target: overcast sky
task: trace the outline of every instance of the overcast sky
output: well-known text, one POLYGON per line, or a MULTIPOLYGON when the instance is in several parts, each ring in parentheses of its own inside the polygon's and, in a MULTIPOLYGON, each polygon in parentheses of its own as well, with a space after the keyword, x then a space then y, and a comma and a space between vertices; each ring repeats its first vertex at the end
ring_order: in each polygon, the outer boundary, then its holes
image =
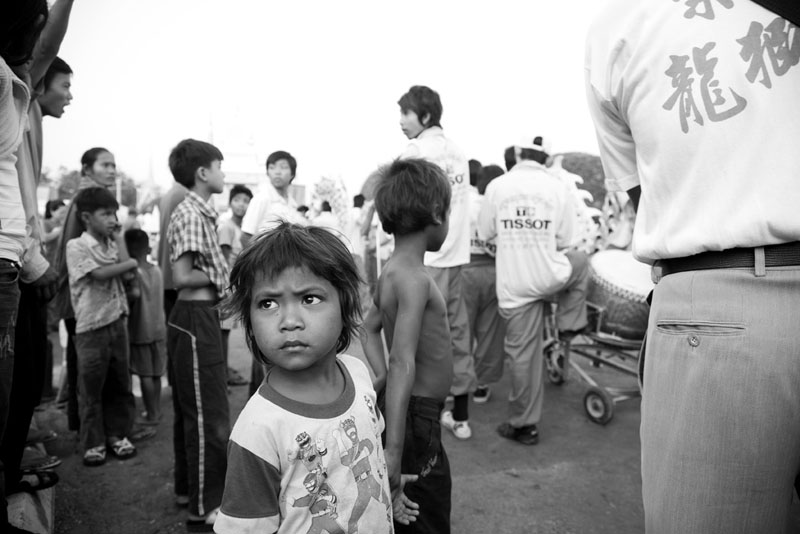
POLYGON ((287 150, 298 158, 297 182, 311 185, 322 175, 341 177, 353 195, 371 170, 400 153, 408 142, 399 129, 398 98, 413 84, 427 85, 440 93, 444 108, 442 123, 446 132, 472 158, 502 165, 502 150, 523 135, 550 137, 553 150, 598 153, 583 89, 583 44, 589 22, 600 1, 496 0, 488 2, 429 0, 290 0, 75 0, 69 30, 59 54, 73 67, 73 102, 60 120, 45 119, 44 166, 77 168, 81 153, 92 146, 104 146, 115 154, 119 168, 141 181, 152 175, 159 185, 172 183, 166 163, 169 151, 181 138, 211 139, 224 153, 223 171, 263 171, 264 158, 274 150, 287 150))

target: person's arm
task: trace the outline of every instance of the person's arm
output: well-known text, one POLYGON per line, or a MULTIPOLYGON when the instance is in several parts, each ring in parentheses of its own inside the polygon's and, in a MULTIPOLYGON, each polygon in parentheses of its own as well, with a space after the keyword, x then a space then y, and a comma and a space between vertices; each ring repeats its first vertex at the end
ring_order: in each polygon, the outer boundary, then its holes
POLYGON ((177 289, 190 288, 201 288, 212 284, 211 280, 205 272, 193 268, 194 260, 194 252, 186 252, 179 257, 173 264, 173 281, 177 289))
POLYGON ((228 223, 222 223, 217 230, 218 240, 219 244, 224 256, 226 263, 230 264, 230 258, 232 251, 232 247, 233 241, 236 237, 234 231, 228 223))
POLYGON ((36 86, 44 77, 50 65, 57 55, 67 30, 69 19, 74 0, 56 0, 49 12, 47 23, 34 49, 33 58, 29 71, 32 88, 36 86))
POLYGON ((363 328, 362 345, 367 362, 373 375, 373 386, 376 392, 380 392, 385 387, 386 383, 387 370, 383 343, 381 335, 382 325, 380 314, 378 307, 373 303, 364 320, 363 328))
POLYGON ((112 264, 99 267, 93 270, 89 273, 92 278, 100 281, 109 279, 121 275, 130 271, 137 267, 137 260, 129 258, 127 260, 112 264))
POLYGON ((62 232, 62 226, 56 226, 50 231, 45 233, 43 237, 43 243, 50 243, 57 240, 60 236, 62 232))
POLYGON ((386 438, 385 453, 390 486, 394 498, 400 490, 401 461, 405 436, 405 425, 409 400, 415 380, 415 360, 424 314, 430 293, 429 280, 409 273, 400 273, 394 289, 398 300, 398 306, 389 358, 386 392, 386 438))

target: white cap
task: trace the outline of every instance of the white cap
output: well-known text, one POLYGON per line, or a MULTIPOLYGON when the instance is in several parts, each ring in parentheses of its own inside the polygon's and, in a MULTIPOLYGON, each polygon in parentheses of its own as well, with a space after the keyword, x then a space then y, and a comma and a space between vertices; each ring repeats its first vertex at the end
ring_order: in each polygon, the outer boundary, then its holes
POLYGON ((526 137, 522 137, 519 142, 515 144, 515 148, 524 149, 530 149, 540 151, 546 154, 550 155, 550 145, 549 140, 545 140, 541 137, 534 138, 526 137))

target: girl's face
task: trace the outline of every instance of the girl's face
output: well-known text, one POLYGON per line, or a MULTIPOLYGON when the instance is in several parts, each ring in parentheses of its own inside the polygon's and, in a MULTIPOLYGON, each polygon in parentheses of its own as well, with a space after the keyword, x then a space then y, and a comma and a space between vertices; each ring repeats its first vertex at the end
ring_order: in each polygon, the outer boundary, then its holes
POLYGON ((278 277, 271 279, 260 277, 253 286, 250 307, 251 323, 256 344, 267 359, 280 369, 290 372, 310 372, 321 371, 335 363, 336 345, 343 328, 338 290, 327 280, 319 277, 303 266, 286 268, 278 277))
POLYGON ((65 217, 68 210, 68 208, 64 205, 58 207, 51 212, 51 217, 55 220, 63 223, 65 217))
POLYGON ((109 187, 115 184, 116 176, 116 166, 114 156, 109 152, 101 152, 91 167, 85 167, 85 174, 102 187, 109 187))

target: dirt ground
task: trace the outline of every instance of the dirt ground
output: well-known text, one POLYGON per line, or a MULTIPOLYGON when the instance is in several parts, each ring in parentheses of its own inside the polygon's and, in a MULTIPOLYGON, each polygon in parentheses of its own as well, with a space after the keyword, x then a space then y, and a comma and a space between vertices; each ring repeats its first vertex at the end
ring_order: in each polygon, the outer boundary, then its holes
MULTIPOLYGON (((470 406, 473 439, 461 442, 445 431, 444 442, 451 464, 453 480, 452 532, 463 534, 490 532, 495 534, 528 533, 635 534, 644 531, 639 464, 639 398, 616 405, 614 418, 606 427, 590 422, 583 411, 583 396, 587 387, 575 374, 562 386, 547 385, 540 444, 531 448, 499 438, 493 428, 504 419, 508 381, 496 385, 489 403, 470 406)), ((82 466, 75 433, 67 431, 65 415, 52 408, 36 414, 38 422, 54 426, 61 436, 47 447, 49 452, 63 457, 56 494, 55 534, 145 534, 185 532, 186 511, 175 507, 173 498, 171 425, 172 417, 169 387, 163 393, 164 418, 156 437, 138 444, 139 454, 127 462, 111 459, 99 469, 82 466)), ((250 359, 239 330, 231 334, 231 365, 249 377, 250 359)), ((232 423, 245 402, 248 387, 233 387, 229 397, 232 423)), ((594 368, 591 372, 609 385, 631 385, 630 378, 594 368)), ((800 509, 795 501, 796 532, 800 532, 800 509)), ((347 352, 361 355, 358 345, 347 352)))

